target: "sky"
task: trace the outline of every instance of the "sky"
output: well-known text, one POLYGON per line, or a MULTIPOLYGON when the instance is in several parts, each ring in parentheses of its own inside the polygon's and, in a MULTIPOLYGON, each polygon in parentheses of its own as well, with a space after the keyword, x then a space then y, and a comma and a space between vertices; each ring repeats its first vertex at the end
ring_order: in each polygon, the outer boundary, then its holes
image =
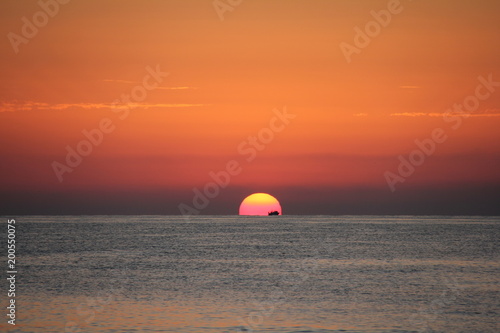
POLYGON ((252 192, 270 193, 280 201, 284 214, 443 214, 500 215, 500 42, 500 2, 483 0, 394 0, 386 1, 336 0, 265 0, 239 1, 215 0, 27 1, 7 0, 0 2, 0 174, 0 214, 237 214, 241 201, 252 192))

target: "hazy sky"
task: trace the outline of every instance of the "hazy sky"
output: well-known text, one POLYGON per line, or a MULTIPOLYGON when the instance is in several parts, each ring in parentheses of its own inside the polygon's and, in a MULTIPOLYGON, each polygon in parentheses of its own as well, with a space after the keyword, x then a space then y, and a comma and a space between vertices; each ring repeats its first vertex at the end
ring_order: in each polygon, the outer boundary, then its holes
POLYGON ((284 214, 500 214, 500 33, 500 1, 426 0, 376 1, 276 0, 226 1, 204 1, 120 0, 72 0, 66 4, 45 0, 47 15, 36 1, 3 0, 0 4, 0 155, 1 214, 73 213, 78 214, 180 214, 179 205, 183 203, 202 214, 236 214, 242 198, 254 192, 268 192, 280 200, 284 214), (193 204, 197 188, 202 192, 207 188, 211 197, 193 204), (220 178, 217 189, 211 176, 229 168, 234 172, 220 178), (73 150, 87 156, 66 157, 73 150))

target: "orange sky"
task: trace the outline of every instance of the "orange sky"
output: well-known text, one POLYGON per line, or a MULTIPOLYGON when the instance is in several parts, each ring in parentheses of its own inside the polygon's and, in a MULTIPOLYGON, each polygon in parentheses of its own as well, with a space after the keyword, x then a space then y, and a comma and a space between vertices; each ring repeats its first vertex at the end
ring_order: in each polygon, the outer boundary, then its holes
POLYGON ((436 204, 436 208, 427 212, 440 212, 437 202, 448 208, 470 199, 471 213, 497 213, 500 184, 500 86, 494 91, 456 129, 440 115, 475 92, 480 76, 500 82, 499 1, 400 1, 399 11, 348 63, 340 47, 341 43, 355 44, 355 26, 363 28, 374 19, 370 11, 387 10, 389 1, 263 0, 244 1, 220 18, 211 1, 101 1, 75 1, 58 5, 58 11, 31 37, 13 46, 12 35, 23 37, 24 16, 30 23, 41 9, 37 1, 6 0, 0 4, 1 55, 0 77, 0 181, 5 214, 26 212, 33 213, 73 212, 102 213, 177 213, 180 202, 191 203, 194 188, 203 188, 211 179, 208 173, 224 170, 228 161, 236 160, 242 168, 201 213, 235 214, 242 198, 253 192, 269 192, 281 200, 284 211, 290 212, 285 202, 293 203, 292 213, 312 213, 299 206, 317 205, 319 213, 393 213, 418 212, 419 205, 411 206, 411 200, 436 204), (408 156, 416 147, 414 141, 430 138, 434 128, 442 128, 448 137, 392 194, 383 173, 398 171, 398 155, 408 156), (85 138, 81 131, 95 129, 104 118, 110 119, 114 128, 71 173, 63 173, 61 182, 54 171, 52 162, 65 163, 67 145, 74 148, 85 138), (249 162, 237 147, 269 126, 275 112, 283 109, 296 116, 249 162), (170 74, 123 118, 110 105, 142 84, 148 66, 170 74), (463 190, 464 196, 446 201, 434 200, 435 189, 456 195, 456 188, 463 190), (109 207, 95 203, 113 197, 109 207), (369 208, 382 197, 378 211, 369 208), (402 199, 412 210, 399 209, 402 199), (82 201, 85 196, 93 196, 96 200, 82 201), (339 209, 339 197, 347 200, 339 209), (354 193, 348 200, 342 193, 354 193))

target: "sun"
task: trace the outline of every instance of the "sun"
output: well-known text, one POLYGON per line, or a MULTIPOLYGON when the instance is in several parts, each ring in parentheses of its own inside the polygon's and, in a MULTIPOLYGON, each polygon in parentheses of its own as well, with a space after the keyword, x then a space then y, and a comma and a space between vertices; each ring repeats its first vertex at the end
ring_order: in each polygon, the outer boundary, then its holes
POLYGON ((239 210, 239 215, 263 215, 267 216, 272 212, 278 212, 279 215, 282 215, 282 209, 280 204, 278 200, 274 197, 268 194, 264 193, 255 193, 248 196, 244 199, 240 205, 239 210))

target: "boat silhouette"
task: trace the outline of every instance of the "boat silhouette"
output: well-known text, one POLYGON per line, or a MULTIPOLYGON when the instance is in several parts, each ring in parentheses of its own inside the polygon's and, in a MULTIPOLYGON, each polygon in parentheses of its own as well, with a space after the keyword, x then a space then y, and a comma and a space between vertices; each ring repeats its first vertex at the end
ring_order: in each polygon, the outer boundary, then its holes
POLYGON ((270 211, 272 212, 268 212, 268 216, 276 215, 280 215, 278 211, 270 211))

